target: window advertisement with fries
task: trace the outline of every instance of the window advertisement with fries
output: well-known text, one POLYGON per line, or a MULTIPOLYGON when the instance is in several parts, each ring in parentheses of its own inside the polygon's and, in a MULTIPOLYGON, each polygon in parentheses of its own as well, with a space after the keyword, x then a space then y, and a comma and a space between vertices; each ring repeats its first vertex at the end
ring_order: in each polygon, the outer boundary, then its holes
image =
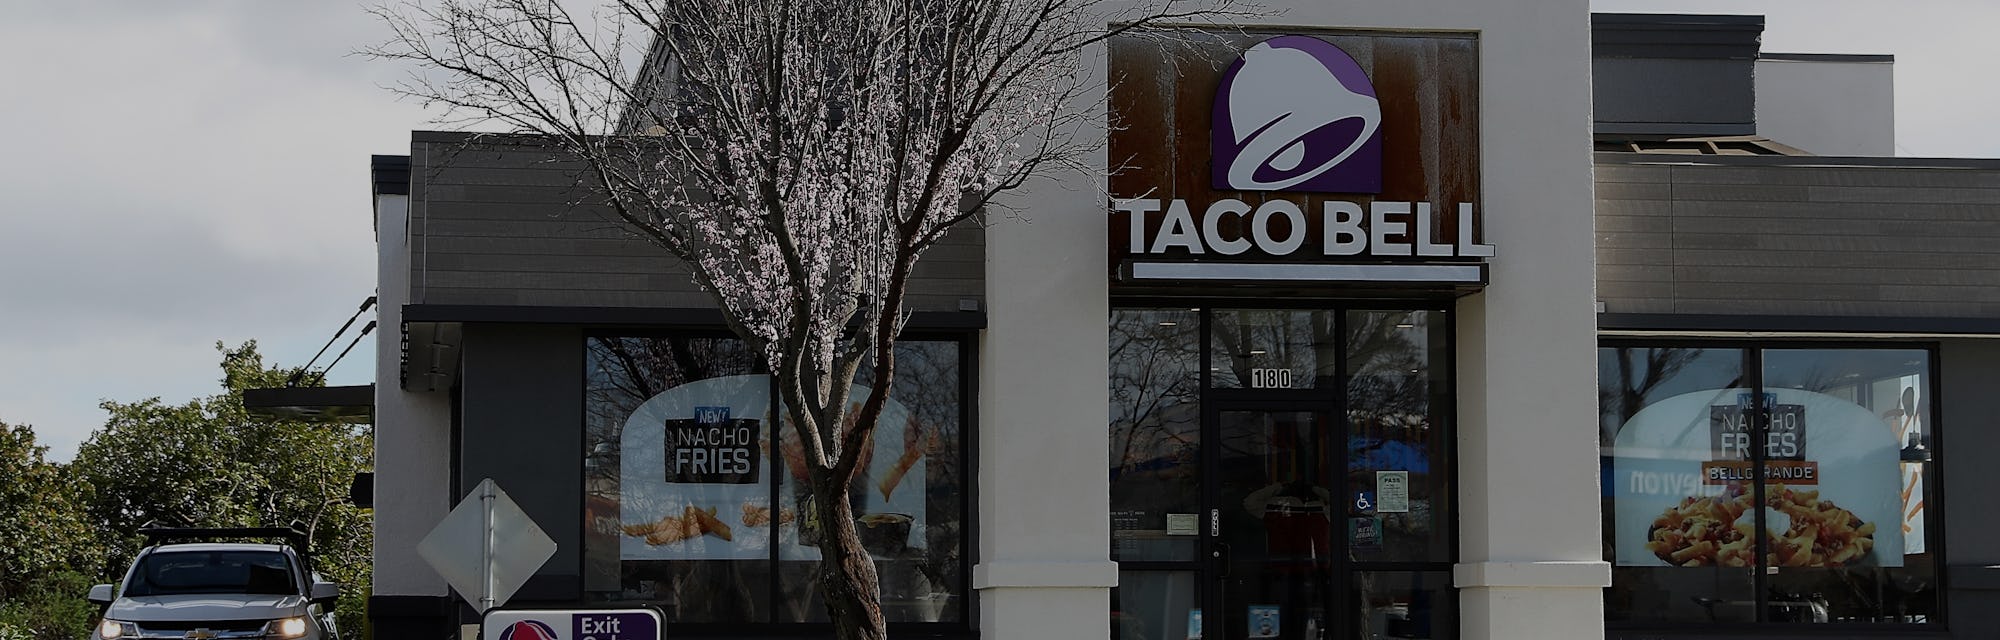
POLYGON ((1766 496, 1762 518, 1769 546, 1764 565, 1797 567, 1902 566, 1897 447, 1892 436, 1868 409, 1837 397, 1796 389, 1771 389, 1762 394, 1769 426, 1755 424, 1758 398, 1746 389, 1717 389, 1692 392, 1657 401, 1628 420, 1618 435, 1613 465, 1655 474, 1670 473, 1679 480, 1672 491, 1651 490, 1646 480, 1630 472, 1617 475, 1617 564, 1625 566, 1740 567, 1757 566, 1755 494, 1759 452, 1766 496))
MULTIPOLYGON (((625 560, 722 559, 765 560, 774 536, 785 558, 818 559, 817 530, 807 512, 804 493, 773 506, 770 497, 770 470, 760 462, 771 453, 773 440, 780 442, 775 469, 787 472, 787 486, 803 486, 806 470, 805 452, 786 416, 773 416, 767 375, 744 375, 707 379, 671 388, 642 403, 628 418, 622 435, 620 557, 625 560)), ((866 465, 868 478, 880 478, 867 493, 858 495, 863 526, 889 517, 900 523, 898 543, 922 547, 924 472, 920 446, 921 430, 892 428, 877 430, 866 465)), ((892 399, 883 407, 882 424, 904 426, 911 420, 901 403, 892 399)), ((852 392, 856 406, 867 395, 867 388, 856 386, 852 392)))
POLYGON ((1927 622, 1936 607, 1935 564, 1928 552, 1924 481, 1928 471, 1928 351, 1913 349, 1739 349, 1668 346, 1617 346, 1600 349, 1601 440, 1605 446, 1606 549, 1615 566, 1613 588, 1607 591, 1607 619, 1696 620, 1746 622, 1927 622))
POLYGON ((607 337, 586 339, 586 475, 585 588, 606 600, 661 604, 673 622, 718 622, 768 616, 771 527, 750 525, 747 515, 769 503, 770 386, 757 356, 737 339, 724 337, 677 336, 669 337, 607 337))
MULTIPOLYGON (((585 588, 597 601, 659 604, 673 622, 811 622, 824 617, 807 583, 818 558, 819 523, 810 516, 802 481, 807 463, 796 433, 771 395, 772 384, 757 356, 733 337, 657 336, 587 338, 585 588)), ((885 592, 885 613, 892 619, 940 621, 958 592, 962 502, 959 498, 959 342, 910 341, 899 347, 899 385, 884 409, 852 495, 864 545, 876 554, 885 592)), ((867 388, 856 386, 855 403, 866 397, 867 388)))

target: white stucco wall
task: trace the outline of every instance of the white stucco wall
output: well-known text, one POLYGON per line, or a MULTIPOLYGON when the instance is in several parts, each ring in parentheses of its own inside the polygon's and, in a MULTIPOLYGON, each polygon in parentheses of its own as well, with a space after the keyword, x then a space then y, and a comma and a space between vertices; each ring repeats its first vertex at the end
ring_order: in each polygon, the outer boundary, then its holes
POLYGON ((1768 54, 1755 65, 1757 99, 1756 114, 1759 135, 1822 156, 1896 156, 1893 83, 1893 62, 1885 56, 1869 56, 1787 59, 1784 54, 1768 54))
POLYGON ((409 302, 408 196, 380 195, 376 198, 378 256, 377 317, 385 337, 377 340, 375 402, 375 521, 373 595, 447 595, 445 582, 417 553, 417 544, 449 510, 450 407, 445 393, 411 393, 400 388, 400 340, 393 338, 401 330, 403 306, 409 302))
MULTIPOLYGON (((1479 32, 1485 238, 1498 247, 1487 291, 1459 302, 1459 367, 1461 564, 1456 568, 1465 638, 1601 638, 1601 589, 1610 578, 1600 550, 1596 417, 1589 8, 1586 0, 1409 0, 1391 3, 1346 0, 1335 2, 1272 1, 1265 6, 1281 13, 1256 21, 1273 25, 1469 31, 1479 32)), ((988 325, 980 352, 979 483, 980 553, 974 586, 979 589, 983 639, 1101 638, 1108 627, 1108 588, 1117 575, 1108 559, 1107 371, 1104 159, 1098 156, 1093 174, 1068 176, 1059 184, 1038 184, 1009 202, 1022 213, 997 218, 988 233, 988 325)), ((1092 50, 1085 68, 1103 74, 1102 50, 1092 50)), ((1101 126, 1078 135, 1103 137, 1101 126)))

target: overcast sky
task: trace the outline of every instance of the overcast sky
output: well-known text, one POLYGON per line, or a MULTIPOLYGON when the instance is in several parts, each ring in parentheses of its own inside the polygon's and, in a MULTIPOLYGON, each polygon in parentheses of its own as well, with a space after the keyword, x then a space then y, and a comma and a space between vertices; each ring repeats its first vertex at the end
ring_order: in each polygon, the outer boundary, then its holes
MULTIPOLYGON (((4 0, 0 30, 0 126, 6 129, 0 161, 0 421, 30 425, 61 460, 105 420, 99 400, 133 401, 156 395, 174 403, 218 390, 215 343, 257 339, 275 364, 302 365, 373 290, 374 270, 368 155, 408 153, 408 131, 425 127, 425 113, 379 89, 401 72, 348 54, 382 35, 355 3, 242 1, 111 2, 4 0)), ((1895 54, 1899 153, 1916 156, 2000 157, 2000 84, 1991 80, 2000 47, 1988 30, 2000 21, 2000 3, 1925 0, 1894 5, 1854 0, 1725 1, 1594 0, 1596 11, 1766 13, 1765 51, 1895 54)), ((364 384, 372 379, 372 343, 366 340, 332 374, 334 384, 364 384)))

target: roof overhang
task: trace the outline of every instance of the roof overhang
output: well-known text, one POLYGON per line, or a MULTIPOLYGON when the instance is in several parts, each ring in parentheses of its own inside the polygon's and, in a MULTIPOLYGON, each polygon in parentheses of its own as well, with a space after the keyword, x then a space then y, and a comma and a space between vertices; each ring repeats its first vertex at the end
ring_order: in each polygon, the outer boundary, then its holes
POLYGON ((288 421, 351 424, 367 424, 373 422, 374 396, 374 385, 364 385, 325 387, 298 387, 246 389, 243 394, 243 405, 249 413, 288 421))
POLYGON ((1699 337, 1834 339, 1876 338, 1891 339, 1943 339, 2000 337, 2000 318, 1926 318, 1859 316, 1810 316, 1625 313, 1598 313, 1599 336, 1609 337, 1699 337))
POLYGON ((424 314, 425 305, 406 305, 402 330, 400 372, 400 387, 408 391, 448 391, 456 382, 464 318, 447 319, 450 314, 424 314), (415 318, 411 315, 413 311, 418 312, 415 318))
MULTIPOLYGON (((727 326, 721 310, 710 308, 620 307, 500 305, 410 304, 403 306, 403 333, 401 355, 401 388, 410 391, 445 391, 457 383, 464 324, 530 324, 565 325, 599 329, 664 329, 685 328, 718 329, 727 326)), ((973 309, 957 311, 918 311, 910 314, 903 331, 918 333, 972 333, 986 328, 986 313, 973 309)))

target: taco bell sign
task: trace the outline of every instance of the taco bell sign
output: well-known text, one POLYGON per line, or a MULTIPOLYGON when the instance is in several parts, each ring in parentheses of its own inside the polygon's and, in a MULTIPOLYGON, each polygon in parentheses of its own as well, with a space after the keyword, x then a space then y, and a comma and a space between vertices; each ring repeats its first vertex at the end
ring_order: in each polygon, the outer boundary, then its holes
POLYGON ((662 640, 664 621, 659 612, 651 609, 490 609, 483 615, 480 640, 662 640))
POLYGON ((1171 272, 1174 278, 1439 282, 1484 284, 1483 260, 1497 253, 1480 232, 1477 35, 1359 31, 1304 34, 1215 34, 1182 43, 1162 44, 1157 38, 1121 37, 1112 39, 1111 152, 1110 253, 1115 284, 1171 272), (1187 262, 1170 271, 1151 267, 1187 262))
POLYGON ((1280 36, 1258 43, 1245 52, 1224 73, 1216 93, 1212 112, 1213 186, 1218 190, 1380 193, 1382 184, 1381 114, 1374 87, 1361 67, 1345 52, 1324 40, 1303 36, 1280 36))

